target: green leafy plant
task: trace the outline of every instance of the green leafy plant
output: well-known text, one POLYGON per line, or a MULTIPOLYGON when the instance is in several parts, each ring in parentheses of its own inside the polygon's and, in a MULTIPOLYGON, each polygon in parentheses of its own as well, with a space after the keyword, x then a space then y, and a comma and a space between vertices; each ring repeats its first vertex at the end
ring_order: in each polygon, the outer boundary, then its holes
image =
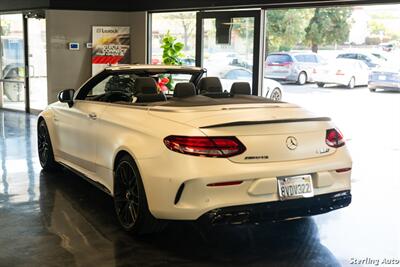
POLYGON ((162 63, 166 65, 182 65, 181 60, 181 59, 184 55, 181 51, 183 50, 184 46, 184 44, 176 41, 177 38, 171 35, 169 31, 167 33, 162 40, 162 44, 161 48, 163 49, 162 63))
MULTIPOLYGON (((167 33, 162 40, 162 44, 161 48, 163 49, 162 62, 163 64, 168 65, 182 65, 182 61, 181 60, 184 56, 182 52, 180 52, 184 49, 184 44, 180 42, 176 42, 177 38, 171 35, 169 31, 167 33)), ((168 89, 170 91, 172 91, 174 87, 174 83, 171 75, 163 75, 163 76, 159 78, 163 79, 168 78, 168 82, 164 84, 168 89)))

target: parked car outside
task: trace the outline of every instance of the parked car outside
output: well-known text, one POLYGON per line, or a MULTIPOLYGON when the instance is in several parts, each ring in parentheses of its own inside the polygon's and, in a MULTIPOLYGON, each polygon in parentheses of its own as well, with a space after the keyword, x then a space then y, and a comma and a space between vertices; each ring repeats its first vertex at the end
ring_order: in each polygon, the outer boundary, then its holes
POLYGON ((317 72, 315 80, 318 86, 319 87, 323 87, 327 84, 335 84, 347 87, 351 89, 357 86, 367 85, 368 83, 369 68, 364 62, 357 60, 351 59, 339 58, 317 70, 317 72))
POLYGON ((281 80, 295 82, 300 85, 304 85, 305 83, 314 81, 314 74, 316 73, 316 69, 320 68, 324 62, 321 57, 314 53, 302 52, 282 52, 278 53, 272 53, 268 55, 265 68, 266 73, 265 74, 266 78, 277 80, 281 80))
POLYGON ((194 66, 196 65, 196 61, 195 59, 191 57, 188 57, 181 60, 182 65, 187 66, 194 66))
POLYGON ((249 58, 243 57, 238 56, 238 57, 233 58, 231 62, 230 63, 231 66, 242 67, 246 69, 252 69, 253 67, 253 63, 251 58, 251 60, 247 59, 249 58))
POLYGON ((384 51, 389 52, 393 51, 396 47, 397 46, 393 43, 382 43, 378 46, 384 51))
POLYGON ((396 70, 396 68, 384 68, 375 70, 370 73, 369 78, 368 86, 370 91, 374 92, 379 89, 386 90, 395 91, 399 91, 400 93, 400 70, 399 66, 396 70))
MULTIPOLYGON (((247 69, 243 68, 236 68, 232 67, 227 69, 220 73, 221 81, 224 90, 229 92, 233 84, 237 82, 245 82, 252 83, 252 72, 247 69)), ((264 78, 263 85, 262 96, 277 101, 281 101, 283 94, 283 86, 278 82, 272 79, 264 78)))
POLYGON ((353 59, 356 60, 362 61, 371 69, 377 68, 385 64, 385 61, 375 56, 371 53, 367 52, 356 51, 352 51, 350 52, 345 52, 338 54, 337 58, 353 59))

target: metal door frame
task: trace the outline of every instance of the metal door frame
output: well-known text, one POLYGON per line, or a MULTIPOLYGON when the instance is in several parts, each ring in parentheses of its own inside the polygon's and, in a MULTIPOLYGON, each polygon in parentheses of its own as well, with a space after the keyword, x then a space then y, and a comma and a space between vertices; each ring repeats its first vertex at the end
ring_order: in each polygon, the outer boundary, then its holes
POLYGON ((261 24, 263 11, 261 10, 248 10, 246 11, 215 11, 207 12, 201 11, 196 13, 196 66, 203 67, 203 61, 202 63, 203 53, 203 19, 210 19, 219 17, 232 18, 243 18, 245 17, 254 18, 254 28, 253 51, 253 74, 252 95, 258 95, 258 92, 262 85, 262 64, 263 52, 261 48, 262 44, 260 41, 263 35, 263 25, 261 24))

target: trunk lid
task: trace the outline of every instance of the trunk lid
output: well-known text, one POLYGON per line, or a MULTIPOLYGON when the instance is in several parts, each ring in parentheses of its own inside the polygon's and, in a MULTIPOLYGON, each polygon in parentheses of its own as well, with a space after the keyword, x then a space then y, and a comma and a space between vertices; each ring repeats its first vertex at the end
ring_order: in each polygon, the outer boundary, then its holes
POLYGON ((159 107, 155 108, 150 111, 153 115, 192 126, 198 128, 207 136, 236 136, 245 146, 246 150, 243 154, 229 158, 232 162, 241 163, 260 163, 295 160, 320 157, 329 155, 333 153, 335 149, 327 146, 325 142, 326 130, 332 127, 329 118, 319 117, 295 105, 284 103, 280 104, 256 105, 244 105, 231 107, 211 106, 198 108, 186 109, 179 108, 179 110, 167 112, 160 112, 159 107))

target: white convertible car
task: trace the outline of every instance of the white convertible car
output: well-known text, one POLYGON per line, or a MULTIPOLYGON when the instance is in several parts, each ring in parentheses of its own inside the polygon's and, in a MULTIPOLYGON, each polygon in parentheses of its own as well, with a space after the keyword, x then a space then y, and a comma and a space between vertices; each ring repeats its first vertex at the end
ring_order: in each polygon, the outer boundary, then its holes
POLYGON ((324 213, 350 205, 351 200, 350 181, 352 163, 342 135, 329 118, 316 116, 295 105, 250 95, 250 85, 246 83, 234 83, 229 93, 223 92, 218 77, 205 77, 205 70, 201 68, 187 67, 133 65, 108 68, 89 80, 79 90, 68 89, 59 93, 59 101, 50 105, 40 115, 38 121, 38 146, 40 162, 46 172, 62 166, 72 170, 114 197, 116 214, 120 223, 125 230, 138 234, 160 231, 167 220, 197 220, 214 224, 235 224, 264 221, 275 221, 324 213), (159 93, 166 81, 174 88, 173 95, 159 93))

